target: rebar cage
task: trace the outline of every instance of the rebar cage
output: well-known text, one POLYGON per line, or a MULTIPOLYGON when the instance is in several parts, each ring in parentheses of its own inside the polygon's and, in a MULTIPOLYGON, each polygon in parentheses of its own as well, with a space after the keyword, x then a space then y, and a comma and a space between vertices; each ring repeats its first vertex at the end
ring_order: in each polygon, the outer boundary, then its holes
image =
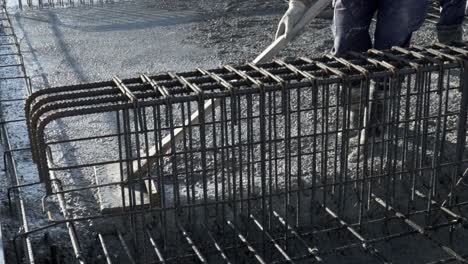
MULTIPOLYGON (((124 80, 114 77, 113 81, 54 88, 37 91, 26 100, 26 113, 33 155, 48 192, 45 204, 57 199, 61 214, 49 209, 50 226, 67 225, 76 258, 82 262, 97 249, 107 263, 127 261, 142 263, 238 263, 329 262, 333 263, 394 262, 442 263, 467 260, 467 211, 468 195, 466 181, 468 162, 466 149, 468 98, 466 62, 468 45, 460 43, 451 47, 438 44, 424 48, 395 48, 385 51, 371 50, 365 54, 352 53, 342 59, 331 56, 315 59, 303 58, 286 62, 279 60, 264 65, 224 66, 218 69, 156 75, 124 80), (98 247, 86 244, 76 225, 92 220, 104 226, 112 226, 111 231, 94 233, 98 247), (87 213, 69 213, 70 199, 96 196, 80 202, 89 209, 87 213), (352 127, 350 123, 351 107, 359 107, 359 127, 352 127), (351 93, 358 94, 359 101, 351 100, 351 93)), ((45 228, 22 233, 23 238, 45 228)))

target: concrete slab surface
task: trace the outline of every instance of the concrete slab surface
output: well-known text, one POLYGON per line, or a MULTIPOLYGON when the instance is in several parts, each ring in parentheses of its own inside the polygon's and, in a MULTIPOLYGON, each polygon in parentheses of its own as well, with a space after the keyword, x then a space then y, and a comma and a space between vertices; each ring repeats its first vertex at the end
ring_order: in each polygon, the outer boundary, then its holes
MULTIPOLYGON (((127 186, 115 185, 109 185, 111 186, 98 187, 97 190, 100 210, 102 214, 106 214, 118 212, 121 212, 123 208, 131 206, 129 194, 131 193, 135 197, 133 206, 138 207, 142 206, 141 197, 143 197, 143 204, 149 204, 149 197, 143 187, 139 186, 135 186, 131 192, 127 186), (124 193, 124 199, 122 199, 122 190, 124 193)), ((96 180, 96 184, 101 185, 116 183, 121 181, 120 172, 120 164, 110 164, 98 169, 95 174, 96 180)))
MULTIPOLYGON (((222 63, 251 60, 271 42, 279 18, 286 7, 285 1, 210 0, 206 1, 184 0, 157 0, 150 2, 130 2, 61 9, 28 10, 14 14, 14 24, 26 61, 26 66, 35 90, 56 86, 111 79, 115 74, 121 78, 134 77, 142 73, 153 74, 165 71, 188 71, 198 67, 212 68, 222 63), (219 7, 221 11, 214 17, 207 9, 219 7), (279 2, 277 9, 265 14, 266 7, 273 7, 279 2), (262 6, 254 6, 261 2, 262 6), (204 10, 200 5, 206 5, 204 10)), ((330 19, 318 19, 280 55, 283 56, 315 56, 328 52, 333 44, 330 19)), ((100 211, 118 207, 120 189, 115 190, 92 192, 66 197, 71 212, 77 216, 86 216, 95 213, 94 207, 100 199, 100 211), (109 198, 100 197, 100 193, 109 193, 109 198)), ((81 128, 73 133, 66 124, 55 124, 57 137, 74 138, 88 128, 99 126, 103 129, 116 130, 111 117, 99 119, 88 116, 74 123, 81 128)), ((25 191, 28 208, 28 215, 34 225, 43 226, 48 224, 37 201, 44 195, 41 188, 25 191)), ((82 238, 83 252, 93 252, 93 237, 99 221, 92 221, 76 224, 82 238)), ((71 254, 69 239, 63 228, 49 233, 64 254, 65 263, 76 261, 71 254)), ((90 172, 77 175, 64 175, 65 183, 75 187, 95 182, 94 175, 90 172)), ((423 45, 434 41, 433 25, 426 25, 415 34, 414 43, 423 45)), ((19 166, 21 175, 29 182, 35 182, 37 174, 30 159, 22 158, 19 166)), ((21 148, 27 137, 26 128, 11 125, 13 144, 21 148)), ((107 183, 120 180, 114 173, 103 172, 97 183, 107 183)), ((22 108, 12 107, 4 113, 11 119, 21 112, 22 108)), ((63 150, 62 160, 73 159, 74 151, 72 147, 63 150)), ((170 182, 164 188, 168 197, 172 196, 170 182)), ((38 244, 38 259, 47 256, 38 244)), ((17 230, 10 227, 9 234, 14 234, 17 230)), ((43 241, 39 237, 34 241, 43 241)))
MULTIPOLYGON (((35 90, 51 87, 106 80, 116 75, 122 78, 134 77, 142 73, 151 74, 167 71, 181 72, 191 70, 198 67, 209 68, 217 67, 220 63, 214 50, 197 45, 189 38, 193 25, 207 18, 200 9, 174 5, 167 6, 160 2, 144 2, 122 2, 111 4, 61 9, 28 10, 14 14, 15 28, 20 39, 28 70, 35 90)), ((97 193, 101 212, 110 212, 123 208, 120 186, 98 188, 97 193)), ((109 166, 100 174, 99 183, 104 184, 120 181, 119 170, 114 170, 109 166)), ((98 126, 104 126, 110 131, 115 129, 113 121, 99 122, 98 126)), ((80 120, 85 126, 93 125, 92 118, 80 120)), ((63 133, 63 136, 72 138, 77 135, 63 133)), ((89 174, 86 178, 93 178, 89 174)))
POLYGON ((110 79, 115 75, 123 78, 137 75, 143 73, 154 73, 166 71, 183 71, 200 67, 214 67, 221 63, 213 50, 197 46, 187 39, 190 33, 190 25, 205 19, 204 14, 195 9, 179 10, 164 9, 150 2, 143 2, 135 3, 124 2, 101 6, 93 6, 78 8, 37 10, 18 13, 14 16, 18 37, 22 40, 22 44, 30 74, 33 78, 33 84, 35 88, 64 85, 110 79))

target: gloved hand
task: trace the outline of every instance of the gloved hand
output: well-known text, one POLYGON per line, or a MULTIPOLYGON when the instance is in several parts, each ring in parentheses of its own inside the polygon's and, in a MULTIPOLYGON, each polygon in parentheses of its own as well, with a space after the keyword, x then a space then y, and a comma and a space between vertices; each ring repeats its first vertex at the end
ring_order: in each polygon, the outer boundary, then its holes
POLYGON ((299 0, 290 0, 288 9, 280 21, 276 34, 275 39, 277 39, 281 36, 285 34, 287 38, 291 37, 289 35, 293 29, 294 27, 303 16, 305 13, 307 8, 305 3, 303 1, 299 0))

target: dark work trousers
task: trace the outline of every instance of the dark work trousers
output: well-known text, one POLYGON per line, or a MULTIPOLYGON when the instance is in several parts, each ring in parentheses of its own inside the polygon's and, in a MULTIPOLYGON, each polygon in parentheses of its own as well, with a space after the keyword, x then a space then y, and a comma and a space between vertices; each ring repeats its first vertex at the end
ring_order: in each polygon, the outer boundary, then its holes
POLYGON ((427 12, 428 0, 334 0, 334 12, 333 31, 335 39, 334 44, 333 54, 339 56, 349 51, 363 52, 373 47, 377 49, 387 49, 396 46, 407 47, 410 43, 412 33, 418 29, 424 21, 427 12), (377 21, 373 45, 369 31, 369 27, 376 11, 377 13, 377 21))
MULTIPOLYGON (((334 20, 333 24, 334 46, 332 53, 337 56, 343 55, 350 51, 360 52, 364 52, 371 48, 381 49, 388 49, 394 46, 398 46, 405 47, 409 46, 413 32, 417 30, 421 26, 425 19, 428 6, 428 0, 334 0, 334 20), (373 44, 369 29, 372 19, 376 13, 377 20, 373 44)), ((378 127, 383 115, 382 111, 384 102, 382 98, 383 90, 386 85, 377 81, 372 83, 370 90, 370 97, 373 101, 371 105, 370 114, 368 125, 378 127)), ((358 85, 351 90, 350 123, 350 127, 354 130, 363 125, 363 117, 358 115, 360 107, 359 103, 361 92, 358 85)), ((374 132, 380 129, 372 129, 374 132)))
POLYGON ((453 41, 462 41, 462 24, 464 19, 467 0, 439 0, 440 8, 440 18, 436 26, 438 37, 439 42, 443 43, 448 44, 453 41))

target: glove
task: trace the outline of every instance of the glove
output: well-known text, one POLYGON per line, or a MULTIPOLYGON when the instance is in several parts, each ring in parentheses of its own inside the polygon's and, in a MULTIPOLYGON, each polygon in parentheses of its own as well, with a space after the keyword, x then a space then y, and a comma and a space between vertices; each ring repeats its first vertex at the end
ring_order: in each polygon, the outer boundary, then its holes
POLYGON ((280 21, 276 34, 275 39, 277 39, 283 35, 286 35, 287 39, 291 37, 290 34, 294 27, 303 16, 306 11, 306 6, 304 2, 299 0, 290 0, 288 9, 280 21))

